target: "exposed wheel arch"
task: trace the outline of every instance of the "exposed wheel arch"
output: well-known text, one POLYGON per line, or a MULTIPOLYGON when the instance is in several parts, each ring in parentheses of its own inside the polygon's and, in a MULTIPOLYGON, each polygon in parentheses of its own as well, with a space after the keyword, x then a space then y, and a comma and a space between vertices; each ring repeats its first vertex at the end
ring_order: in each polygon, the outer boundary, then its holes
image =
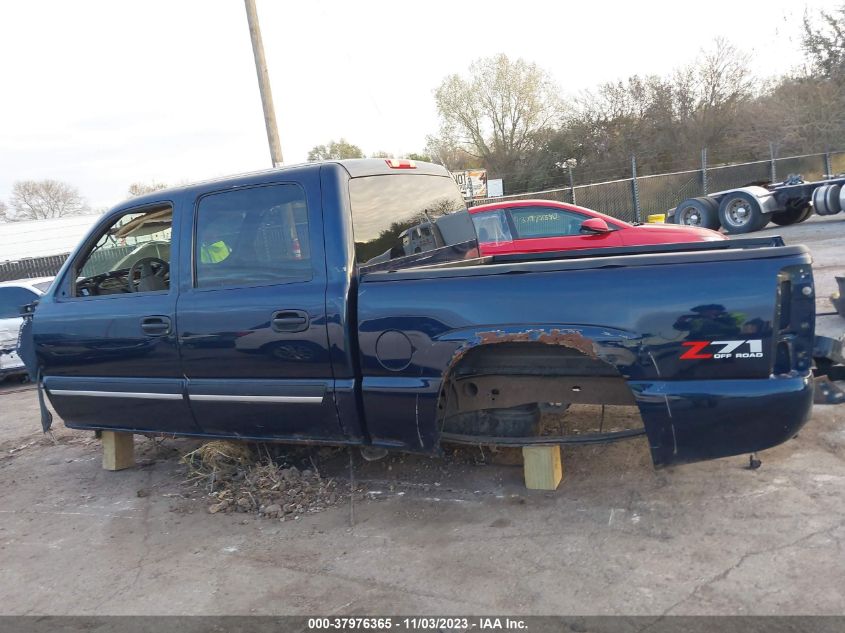
POLYGON ((449 417, 472 412, 511 409, 546 402, 635 405, 635 398, 626 381, 615 366, 593 353, 567 345, 557 345, 534 342, 502 342, 474 347, 451 366, 442 383, 438 412, 441 426, 449 417))

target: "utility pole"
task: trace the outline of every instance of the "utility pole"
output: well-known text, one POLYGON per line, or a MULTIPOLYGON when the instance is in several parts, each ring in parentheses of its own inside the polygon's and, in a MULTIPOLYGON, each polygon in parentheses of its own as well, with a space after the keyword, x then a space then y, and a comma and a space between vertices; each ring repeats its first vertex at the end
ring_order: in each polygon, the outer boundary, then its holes
POLYGON ((252 44, 265 122, 266 130, 273 168, 283 165, 283 160, 276 120, 271 89, 257 13, 254 0, 245 0, 245 6, 252 44))

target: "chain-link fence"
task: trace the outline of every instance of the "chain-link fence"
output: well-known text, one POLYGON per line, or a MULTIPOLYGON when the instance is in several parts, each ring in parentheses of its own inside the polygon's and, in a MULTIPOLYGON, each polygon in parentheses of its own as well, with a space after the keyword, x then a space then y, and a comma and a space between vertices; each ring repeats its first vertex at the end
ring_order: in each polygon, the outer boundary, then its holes
MULTIPOLYGON (((476 205, 511 200, 539 199, 552 200, 591 208, 625 221, 644 221, 649 214, 664 213, 686 199, 753 184, 781 181, 792 174, 801 174, 806 181, 821 180, 827 176, 845 173, 845 150, 713 166, 708 166, 704 158, 699 169, 582 184, 493 198, 474 199, 469 204, 476 205)), ((0 281, 55 275, 68 256, 64 255, 41 257, 0 264, 0 281)), ((584 180, 584 174, 579 174, 579 181, 584 180)), ((134 247, 127 247, 128 253, 134 247)))
POLYGON ((512 200, 543 199, 575 204, 597 210, 625 221, 643 221, 649 214, 664 213, 686 199, 753 184, 763 184, 782 181, 792 174, 799 174, 807 181, 821 180, 828 176, 845 173, 845 150, 825 153, 777 158, 757 161, 711 166, 706 164, 706 152, 702 152, 703 160, 699 169, 605 181, 493 198, 475 199, 470 204, 475 205, 512 200))

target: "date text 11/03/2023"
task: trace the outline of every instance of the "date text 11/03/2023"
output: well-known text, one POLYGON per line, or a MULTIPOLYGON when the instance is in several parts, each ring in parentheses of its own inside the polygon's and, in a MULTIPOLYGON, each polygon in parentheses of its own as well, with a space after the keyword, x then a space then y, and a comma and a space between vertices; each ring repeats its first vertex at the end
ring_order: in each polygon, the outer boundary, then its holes
POLYGON ((470 618, 464 617, 352 617, 308 618, 307 630, 451 630, 459 631, 476 630, 527 630, 527 625, 524 619, 505 617, 488 617, 478 616, 470 618))

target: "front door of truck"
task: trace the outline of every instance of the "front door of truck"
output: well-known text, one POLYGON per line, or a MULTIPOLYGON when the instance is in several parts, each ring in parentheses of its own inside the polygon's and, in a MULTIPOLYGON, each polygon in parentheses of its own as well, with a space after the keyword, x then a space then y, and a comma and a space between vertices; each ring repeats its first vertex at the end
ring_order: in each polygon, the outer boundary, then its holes
POLYGON ((175 329, 177 289, 170 281, 178 275, 178 216, 171 201, 163 201, 129 208, 111 213, 62 271, 59 279, 39 302, 32 324, 33 344, 46 393, 58 413, 70 427, 158 431, 164 433, 197 433, 185 396, 175 329))
POLYGON ((325 303, 326 279, 319 186, 316 169, 312 181, 288 182, 207 192, 195 201, 192 251, 183 255, 183 265, 194 274, 184 276, 178 308, 178 329, 181 355, 191 409, 204 433, 250 437, 338 439, 343 437, 334 402, 332 369, 329 355, 325 303))

